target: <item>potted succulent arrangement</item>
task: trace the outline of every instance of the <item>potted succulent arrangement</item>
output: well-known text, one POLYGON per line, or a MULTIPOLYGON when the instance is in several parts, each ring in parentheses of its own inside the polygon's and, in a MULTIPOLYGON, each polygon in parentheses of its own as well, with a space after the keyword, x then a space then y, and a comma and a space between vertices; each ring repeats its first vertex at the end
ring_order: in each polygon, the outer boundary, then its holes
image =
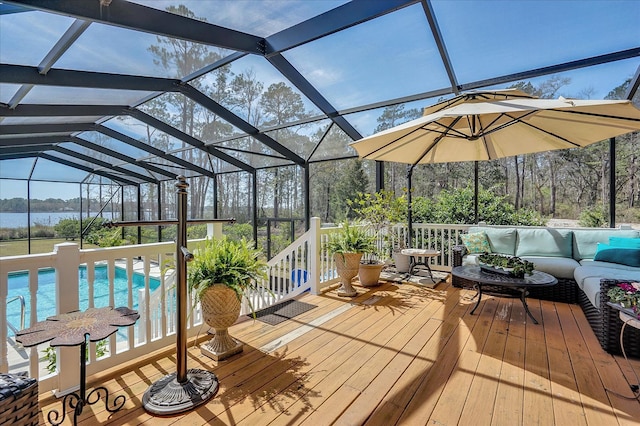
MULTIPOLYGON (((392 191, 381 190, 375 193, 358 193, 356 200, 348 200, 347 203, 361 221, 365 223, 373 233, 374 241, 373 250, 364 256, 360 263, 359 274, 360 283, 364 286, 378 285, 381 271, 391 257, 392 249, 392 226, 402 220, 406 207, 403 197, 396 198, 392 191)), ((401 255, 398 249, 399 260, 393 255, 397 270, 404 259, 406 264, 404 269, 409 270, 409 256, 401 255)))
POLYGON ((327 250, 333 257, 338 274, 341 280, 341 285, 338 290, 338 296, 352 297, 358 294, 351 284, 351 280, 358 274, 360 261, 364 253, 373 251, 375 237, 369 234, 364 226, 353 226, 346 222, 341 225, 338 231, 331 234, 326 245, 327 250))
POLYGON ((486 272, 500 273, 520 278, 524 277, 525 274, 530 275, 532 274, 535 265, 531 262, 524 260, 519 257, 492 253, 483 253, 478 258, 478 263, 481 269, 486 272))
POLYGON ((611 302, 620 304, 624 308, 631 308, 640 320, 640 283, 636 282, 619 282, 616 286, 609 289, 607 295, 611 302))
POLYGON ((194 260, 188 264, 187 279, 188 288, 196 302, 200 302, 204 321, 215 330, 215 335, 212 340, 201 346, 202 353, 218 361, 229 357, 242 351, 242 343, 235 340, 228 333, 228 328, 235 323, 239 316, 243 297, 249 302, 249 307, 253 313, 253 308, 246 294, 255 289, 258 280, 266 278, 266 263, 262 258, 262 254, 260 250, 255 249, 250 241, 244 239, 237 241, 223 238, 205 240, 204 245, 194 251, 194 260))

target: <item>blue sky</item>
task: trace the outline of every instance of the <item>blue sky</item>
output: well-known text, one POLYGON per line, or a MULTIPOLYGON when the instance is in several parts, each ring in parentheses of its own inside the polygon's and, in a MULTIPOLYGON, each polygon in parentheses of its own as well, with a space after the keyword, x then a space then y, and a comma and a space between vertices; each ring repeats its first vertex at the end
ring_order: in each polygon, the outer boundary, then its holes
MULTIPOLYGON (((460 84, 640 46, 640 0, 585 1, 571 0, 547 1, 434 1, 433 5, 455 71, 460 84)), ((377 19, 287 51, 285 55, 337 110, 342 110, 446 87, 448 80, 420 4, 416 4, 377 19)), ((93 23, 53 67, 173 77, 174 70, 157 67, 147 47, 156 42, 156 36, 93 23)), ((239 30, 266 36, 345 2, 342 1, 267 1, 256 7, 256 1, 184 1, 197 15, 217 24, 229 23, 239 30)), ((71 18, 35 12, 0 16, 0 62, 36 66, 73 21, 71 18)), ((592 99, 602 99, 614 87, 633 75, 640 64, 640 59, 633 59, 565 73, 572 81, 559 95, 577 98, 587 92, 592 99)), ((83 102, 94 96, 85 89, 38 88, 25 97, 25 102, 83 102)), ((265 84, 285 80, 261 57, 246 57, 232 67, 236 75, 251 68, 265 84)), ((32 197, 75 198, 78 193, 77 185, 32 183, 32 197)), ((364 136, 373 133, 379 111, 367 111, 347 117, 364 136)), ((0 179, 0 198, 25 197, 26 184, 0 179)), ((100 101, 106 103, 130 103, 143 96, 141 92, 101 93, 100 101)), ((47 165, 48 170, 36 172, 44 179, 51 174, 61 180, 76 179, 77 172, 47 165)), ((0 177, 15 177, 28 171, 27 162, 13 162, 12 171, 5 162, 0 177)), ((0 102, 8 102, 17 89, 17 85, 0 85, 0 102)), ((135 1, 161 9, 176 1, 135 1)), ((434 99, 413 103, 411 107, 427 106, 434 99)), ((543 77, 532 81, 537 85, 547 78, 543 77)), ((307 102, 307 109, 314 110, 314 106, 307 102)))

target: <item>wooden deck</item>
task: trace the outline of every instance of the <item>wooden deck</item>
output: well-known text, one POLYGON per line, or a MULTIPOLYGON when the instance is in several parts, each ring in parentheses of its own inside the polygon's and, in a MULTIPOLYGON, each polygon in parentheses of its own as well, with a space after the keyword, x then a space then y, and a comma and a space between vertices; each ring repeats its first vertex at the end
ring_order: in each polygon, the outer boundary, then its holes
MULTIPOLYGON (((220 380, 219 393, 206 404, 188 413, 171 417, 155 417, 146 413, 141 404, 142 396, 151 383, 176 370, 174 351, 150 355, 149 359, 89 378, 89 386, 105 385, 114 395, 125 394, 127 399, 124 409, 109 417, 102 402, 86 407, 79 424, 150 425, 395 425, 638 425, 640 421, 640 402, 623 399, 606 392, 606 387, 631 396, 622 373, 631 379, 634 375, 621 357, 613 357, 602 351, 578 306, 530 300, 530 306, 540 325, 528 321, 519 300, 486 297, 475 315, 470 315, 474 291, 456 289, 444 282, 435 289, 406 285, 385 285, 372 289, 357 287, 359 294, 354 300, 340 298, 332 291, 320 296, 305 295, 301 300, 318 307, 275 327, 251 320, 235 324, 230 331, 233 336, 245 342, 245 352, 219 364, 201 355, 198 348, 189 348, 188 368, 211 369, 220 380)), ((41 396, 40 405, 45 414, 60 407, 60 400, 41 396)), ((634 367, 640 372, 640 361, 634 360, 634 367)))

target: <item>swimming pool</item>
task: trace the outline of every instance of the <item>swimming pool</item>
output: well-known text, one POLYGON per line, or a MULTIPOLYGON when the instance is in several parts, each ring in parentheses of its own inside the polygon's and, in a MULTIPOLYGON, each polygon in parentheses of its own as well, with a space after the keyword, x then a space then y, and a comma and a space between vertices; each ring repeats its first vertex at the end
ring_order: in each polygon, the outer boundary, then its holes
MULTIPOLYGON (((29 276, 27 272, 20 272, 8 274, 7 321, 16 328, 20 328, 20 304, 18 300, 10 301, 19 295, 25 298, 25 328, 29 327, 30 309, 29 276)), ((41 321, 55 314, 56 289, 55 282, 55 269, 43 269, 38 272, 37 311, 37 321, 41 321)), ((106 265, 99 265, 94 268, 94 307, 100 307, 109 306, 109 284, 106 265)), ((115 307, 128 306, 128 283, 126 270, 115 266, 114 289, 115 307)), ((88 293, 87 268, 82 265, 79 269, 79 305, 81 311, 89 307, 88 293)), ((145 278, 143 274, 133 272, 132 287, 133 309, 137 309, 138 303, 138 289, 143 289, 145 285, 145 278)), ((156 278, 149 278, 149 291, 152 292, 160 286, 160 280, 156 278)), ((8 328, 9 336, 13 336, 12 328, 8 328)))

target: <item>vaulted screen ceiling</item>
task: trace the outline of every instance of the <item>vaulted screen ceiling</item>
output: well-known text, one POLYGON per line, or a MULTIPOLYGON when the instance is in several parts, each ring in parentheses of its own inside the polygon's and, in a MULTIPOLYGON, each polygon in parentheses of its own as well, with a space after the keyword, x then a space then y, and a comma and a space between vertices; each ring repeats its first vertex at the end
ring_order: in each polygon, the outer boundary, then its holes
POLYGON ((38 168, 51 168, 54 164, 69 168, 63 180, 81 182, 96 174, 126 186, 172 179, 177 175, 201 176, 356 157, 348 143, 374 133, 384 107, 422 108, 444 97, 479 88, 504 88, 521 81, 539 84, 552 77, 571 79, 562 95, 602 99, 629 80, 624 98, 632 99, 638 90, 640 73, 640 1, 539 2, 404 0, 262 0, 14 0, 0 2, 0 179, 36 179, 38 168))

